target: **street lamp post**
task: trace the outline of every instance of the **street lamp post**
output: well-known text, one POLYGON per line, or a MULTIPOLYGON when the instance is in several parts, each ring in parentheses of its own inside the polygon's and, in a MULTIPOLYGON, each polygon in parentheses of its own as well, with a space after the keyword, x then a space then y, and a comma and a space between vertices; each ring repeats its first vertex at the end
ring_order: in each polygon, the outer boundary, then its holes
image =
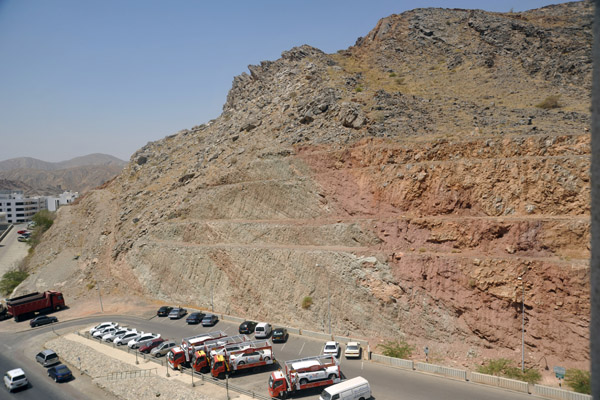
POLYGON ((522 354, 521 367, 523 373, 524 371, 524 294, 525 296, 524 282, 521 276, 519 276, 517 280, 521 281, 522 289, 522 354))
MULTIPOLYGON (((330 292, 330 277, 328 273, 327 275, 328 281, 327 281, 328 301, 328 317, 329 333, 331 336, 331 311, 330 292)), ((316 264, 316 267, 318 268, 321 266, 318 264, 316 264)))

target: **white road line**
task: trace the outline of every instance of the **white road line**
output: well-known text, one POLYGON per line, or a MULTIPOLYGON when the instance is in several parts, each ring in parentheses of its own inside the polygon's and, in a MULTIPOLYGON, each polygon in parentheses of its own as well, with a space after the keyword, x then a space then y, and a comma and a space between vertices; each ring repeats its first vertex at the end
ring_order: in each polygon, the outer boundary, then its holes
POLYGON ((285 347, 287 343, 284 343, 281 348, 281 350, 282 352, 285 347))
POLYGON ((305 342, 304 341, 299 352, 299 355, 301 355, 304 347, 305 346, 305 342))
POLYGON ((361 370, 363 370, 364 364, 363 360, 362 362, 361 360, 361 370))

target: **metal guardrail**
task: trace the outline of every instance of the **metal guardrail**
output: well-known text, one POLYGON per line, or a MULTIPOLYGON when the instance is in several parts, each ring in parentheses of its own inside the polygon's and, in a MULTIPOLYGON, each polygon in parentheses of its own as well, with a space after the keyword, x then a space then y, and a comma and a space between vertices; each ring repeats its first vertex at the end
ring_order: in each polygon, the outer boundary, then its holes
POLYGON ((150 377, 154 375, 158 375, 158 371, 157 368, 152 368, 150 369, 140 369, 136 370, 124 371, 112 372, 104 377, 108 380, 115 380, 122 379, 137 378, 150 377))
POLYGON ((534 388, 533 394, 553 399, 562 400, 592 400, 592 396, 590 395, 573 392, 565 390, 536 384, 534 388))

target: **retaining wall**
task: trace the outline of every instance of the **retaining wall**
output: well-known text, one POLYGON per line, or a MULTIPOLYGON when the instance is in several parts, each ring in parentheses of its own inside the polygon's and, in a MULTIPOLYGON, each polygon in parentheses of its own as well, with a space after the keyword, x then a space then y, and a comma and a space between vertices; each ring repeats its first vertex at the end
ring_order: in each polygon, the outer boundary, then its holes
POLYGON ((371 360, 377 362, 388 365, 396 367, 404 368, 412 370, 414 369, 414 362, 411 360, 407 360, 398 358, 390 357, 372 353, 371 356, 371 360))
POLYGON ((526 382, 490 375, 473 372, 472 371, 470 375, 471 381, 488 385, 495 386, 517 391, 525 393, 529 393, 529 384, 526 382))

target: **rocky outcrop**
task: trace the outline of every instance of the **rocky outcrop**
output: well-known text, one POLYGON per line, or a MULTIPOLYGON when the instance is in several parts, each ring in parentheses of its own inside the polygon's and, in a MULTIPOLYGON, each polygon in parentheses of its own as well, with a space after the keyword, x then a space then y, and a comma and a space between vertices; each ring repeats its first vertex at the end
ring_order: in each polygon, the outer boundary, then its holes
POLYGON ((279 60, 261 63, 235 78, 220 118, 143 146, 114 181, 84 197, 77 206, 65 208, 30 261, 34 273, 20 289, 55 287, 73 298, 89 296, 93 281, 102 280, 103 290, 120 295, 130 293, 166 301, 208 308, 213 290, 216 310, 313 329, 325 329, 328 297, 332 305, 332 325, 335 333, 381 339, 401 337, 468 365, 473 354, 510 356, 520 343, 521 294, 525 288, 526 334, 526 362, 533 367, 545 355, 547 362, 583 367, 588 357, 589 289, 589 107, 591 28, 591 1, 548 7, 518 14, 501 14, 462 10, 424 9, 385 18, 352 48, 331 55, 306 45, 284 52, 279 60), (558 108, 540 105, 546 98, 559 96, 558 108), (305 295, 314 298, 310 309, 300 307, 305 295))

